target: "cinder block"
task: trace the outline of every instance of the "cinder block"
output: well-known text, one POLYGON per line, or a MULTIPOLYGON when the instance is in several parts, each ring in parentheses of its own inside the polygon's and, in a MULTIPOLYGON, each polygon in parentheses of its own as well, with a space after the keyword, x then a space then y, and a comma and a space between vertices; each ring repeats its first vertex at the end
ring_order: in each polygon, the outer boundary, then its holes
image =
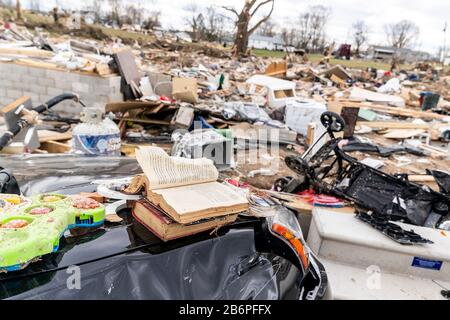
POLYGON ((98 85, 94 87, 91 87, 91 90, 94 89, 94 92, 100 95, 105 94, 103 95, 108 95, 112 93, 111 87, 109 85, 105 85, 101 84, 103 85, 98 85))
POLYGON ((39 84, 43 86, 50 87, 55 87, 57 81, 55 79, 49 78, 41 78, 43 79, 39 79, 39 84))
POLYGON ((89 93, 89 84, 80 82, 73 82, 72 85, 72 90, 73 92, 81 95, 83 93, 89 93))
POLYGON ((58 88, 48 87, 47 90, 47 95, 51 97, 53 97, 61 94, 64 93, 64 90, 58 88))
POLYGON ((23 91, 19 90, 9 89, 6 90, 6 95, 8 98, 17 99, 23 96, 23 91))
POLYGON ((42 103, 41 104, 46 102, 52 98, 54 97, 52 96, 50 96, 45 93, 46 94, 39 94, 39 96, 38 103, 42 103))
POLYGON ((71 71, 66 71, 68 72, 64 72, 64 78, 71 81, 75 81, 79 82, 82 77, 79 72, 71 71))
POLYGON ((39 79, 38 78, 33 76, 29 74, 22 74, 21 76, 20 74, 19 81, 23 84, 34 84, 38 83, 39 79))
POLYGON ((40 78, 44 78, 46 77, 46 73, 47 69, 34 67, 29 67, 28 74, 29 74, 35 77, 40 78))
POLYGON ((47 87, 39 85, 40 84, 31 84, 29 88, 29 91, 34 93, 42 95, 40 94, 46 95, 47 93, 47 87))
POLYGON ((31 99, 34 106, 38 105, 39 103, 40 105, 39 95, 34 93, 29 92, 25 90, 24 89, 24 94, 22 95, 27 96, 29 96, 31 99))
POLYGON ((55 88, 58 88, 66 92, 68 92, 72 91, 72 82, 65 79, 60 79, 62 80, 56 81, 55 86, 55 88))
POLYGON ((6 89, 14 89, 16 86, 14 82, 10 81, 7 80, 9 79, 0 79, 0 87, 6 89))
POLYGON ((7 74, 12 74, 13 71, 21 67, 11 63, 4 63, 2 67, 2 71, 5 72, 5 76, 7 74), (18 68, 16 67, 20 67, 18 68))
POLYGON ((26 66, 24 66, 13 64, 9 72, 10 74, 14 74, 16 76, 24 75, 25 74, 29 74, 29 68, 26 66))
POLYGON ((120 102, 124 101, 123 96, 122 94, 116 94, 112 95, 109 95, 107 99, 107 102, 120 102))
POLYGON ((108 78, 109 85, 113 87, 118 87, 120 88, 121 81, 121 77, 119 76, 114 76, 116 77, 112 77, 108 78))
POLYGON ((25 92, 29 91, 31 86, 31 84, 27 83, 19 83, 21 84, 16 84, 13 89, 18 88, 19 88, 25 92))

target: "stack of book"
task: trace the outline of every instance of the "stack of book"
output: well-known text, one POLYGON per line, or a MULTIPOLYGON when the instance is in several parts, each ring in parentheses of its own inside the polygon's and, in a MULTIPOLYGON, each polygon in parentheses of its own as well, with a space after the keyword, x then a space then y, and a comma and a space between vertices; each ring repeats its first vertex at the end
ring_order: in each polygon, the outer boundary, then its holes
POLYGON ((248 201, 244 195, 228 186, 217 182, 218 172, 212 161, 208 159, 190 159, 175 157, 170 157, 162 148, 145 146, 139 148, 136 152, 136 157, 144 173, 145 198, 134 204, 132 213, 136 220, 161 239, 166 241, 217 228, 235 221, 239 212, 248 211, 248 201))

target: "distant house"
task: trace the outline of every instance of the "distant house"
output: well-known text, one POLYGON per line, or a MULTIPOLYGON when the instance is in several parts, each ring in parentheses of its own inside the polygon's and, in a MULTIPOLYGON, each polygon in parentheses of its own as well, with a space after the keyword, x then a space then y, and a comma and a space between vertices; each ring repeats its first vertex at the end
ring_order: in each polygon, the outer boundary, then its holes
POLYGON ((417 51, 409 49, 399 49, 394 47, 382 46, 371 46, 368 50, 367 55, 369 59, 380 60, 390 60, 395 57, 399 60, 405 62, 410 63, 414 63, 420 61, 427 61, 432 59, 432 55, 430 53, 422 51, 417 51))
POLYGON ((175 35, 176 36, 178 40, 182 40, 188 42, 192 42, 192 38, 190 34, 184 31, 178 31, 180 32, 176 32, 175 35))
POLYGON ((284 43, 282 39, 278 37, 271 37, 256 35, 251 35, 249 38, 248 46, 252 48, 269 50, 273 51, 282 50, 284 49, 284 43))

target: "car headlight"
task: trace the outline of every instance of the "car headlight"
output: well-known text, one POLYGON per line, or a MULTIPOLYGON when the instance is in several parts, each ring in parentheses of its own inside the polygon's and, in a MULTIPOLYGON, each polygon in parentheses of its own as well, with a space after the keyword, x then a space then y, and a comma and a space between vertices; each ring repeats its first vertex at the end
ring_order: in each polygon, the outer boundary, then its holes
POLYGON ((310 253, 309 249, 305 243, 303 238, 303 234, 299 223, 295 215, 286 208, 282 207, 275 216, 267 218, 269 230, 272 235, 282 240, 290 246, 293 250, 300 261, 304 272, 309 268, 310 262, 309 257, 310 253))

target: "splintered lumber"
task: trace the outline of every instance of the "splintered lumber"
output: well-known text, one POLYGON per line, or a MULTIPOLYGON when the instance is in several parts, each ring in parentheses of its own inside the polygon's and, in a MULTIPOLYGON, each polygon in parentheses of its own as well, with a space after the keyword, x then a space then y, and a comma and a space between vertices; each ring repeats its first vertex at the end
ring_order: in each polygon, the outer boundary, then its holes
POLYGON ((55 141, 68 140, 72 138, 72 133, 73 132, 69 131, 62 133, 58 132, 49 130, 39 130, 37 131, 39 139, 39 140, 42 144, 44 142, 55 141))
POLYGON ((170 125, 170 121, 159 120, 149 119, 130 118, 124 118, 120 117, 115 119, 120 120, 121 120, 133 122, 149 124, 162 125, 170 125))
POLYGON ((412 137, 420 135, 426 132, 426 130, 420 129, 390 129, 383 135, 385 138, 394 139, 405 139, 412 138, 412 137))
POLYGON ((0 47, 0 56, 1 54, 14 55, 20 55, 29 57, 40 58, 52 58, 54 55, 54 53, 50 51, 43 50, 34 48, 14 48, 0 47))
POLYGON ((269 76, 280 77, 285 77, 287 73, 287 65, 286 61, 280 61, 278 62, 272 62, 267 68, 265 72, 265 75, 269 76))
POLYGON ((124 102, 117 102, 107 103, 105 107, 105 111, 108 113, 109 112, 125 112, 134 109, 145 108, 143 109, 159 107, 162 103, 159 101, 153 102, 131 101, 126 101, 124 102))
POLYGON ((31 97, 25 96, 20 97, 20 98, 6 106, 0 110, 0 114, 4 115, 7 113, 12 111, 21 105, 26 103, 30 98, 31 97))
POLYGON ((28 66, 42 68, 55 70, 53 69, 61 69, 56 65, 57 64, 40 61, 24 58, 23 59, 19 59, 14 62, 17 64, 24 65, 28 66))
POLYGON ((428 186, 429 187, 435 191, 439 191, 439 186, 433 176, 429 175, 408 175, 408 179, 409 181, 428 186))
POLYGON ((57 141, 53 141, 51 140, 49 141, 43 142, 40 147, 41 150, 44 150, 48 152, 49 153, 62 153, 69 152, 71 149, 71 145, 66 143, 62 143, 57 141))
POLYGON ((354 107, 358 107, 375 111, 377 111, 397 116, 417 118, 425 119, 430 120, 442 120, 448 117, 448 116, 426 111, 419 111, 413 110, 406 108, 394 107, 390 107, 385 105, 373 104, 368 104, 359 102, 349 101, 336 101, 336 103, 340 103, 344 106, 354 107))
POLYGON ((357 125, 362 126, 366 126, 371 128, 388 129, 429 129, 435 125, 437 125, 438 124, 423 123, 415 124, 417 123, 407 122, 385 121, 359 121, 358 120, 357 125))

